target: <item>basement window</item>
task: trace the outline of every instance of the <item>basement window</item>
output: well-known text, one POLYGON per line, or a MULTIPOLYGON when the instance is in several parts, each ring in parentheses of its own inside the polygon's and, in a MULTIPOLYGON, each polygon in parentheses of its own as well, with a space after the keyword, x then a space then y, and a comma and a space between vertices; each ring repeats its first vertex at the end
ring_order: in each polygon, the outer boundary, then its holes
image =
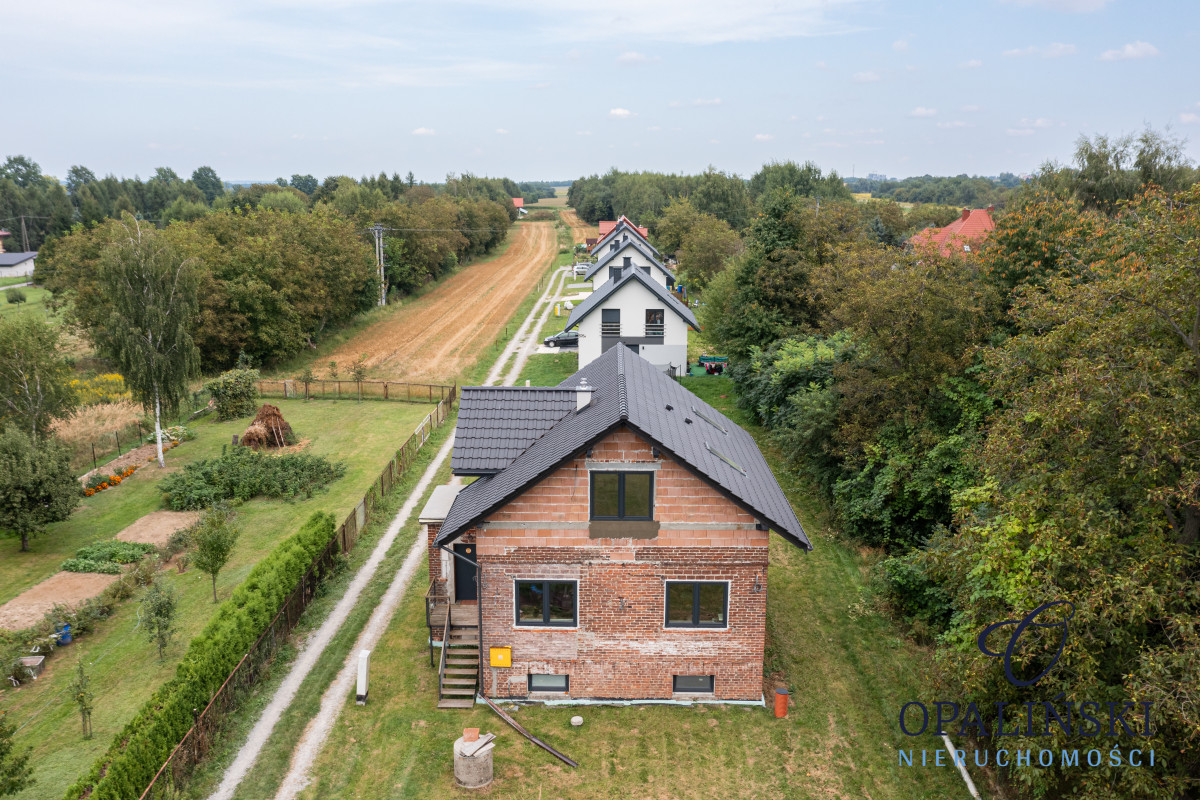
POLYGON ((673 677, 673 693, 713 693, 715 690, 715 676, 711 675, 703 676, 693 676, 677 675, 673 677))
POLYGON ((665 625, 669 628, 727 628, 728 594, 729 584, 725 582, 679 582, 667 581, 666 586, 666 604, 665 625))
POLYGON ((515 624, 519 626, 538 627, 573 627, 577 625, 577 581, 524 581, 520 580, 515 582, 515 624))
POLYGON ((569 675, 528 674, 528 690, 530 693, 539 692, 551 692, 566 693, 569 689, 569 675))

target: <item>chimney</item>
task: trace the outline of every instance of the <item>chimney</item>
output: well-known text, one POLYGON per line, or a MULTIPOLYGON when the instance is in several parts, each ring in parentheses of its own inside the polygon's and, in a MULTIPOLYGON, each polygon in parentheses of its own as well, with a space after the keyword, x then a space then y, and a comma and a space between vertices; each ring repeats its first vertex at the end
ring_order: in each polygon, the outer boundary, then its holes
POLYGON ((963 208, 962 211, 961 219, 964 221, 968 219, 970 215, 970 208, 963 208))
POLYGON ((994 214, 995 209, 994 205, 989 205, 986 210, 987 210, 988 215, 991 216, 994 214))
POLYGON ((619 242, 615 241, 611 243, 610 248, 610 252, 614 252, 616 251, 618 246, 618 243, 619 242))
POLYGON ((622 267, 628 267, 632 266, 632 261, 631 256, 623 256, 623 262, 622 267))
POLYGON ((576 388, 577 412, 581 411, 589 405, 592 399, 593 387, 589 386, 585 377, 576 388))

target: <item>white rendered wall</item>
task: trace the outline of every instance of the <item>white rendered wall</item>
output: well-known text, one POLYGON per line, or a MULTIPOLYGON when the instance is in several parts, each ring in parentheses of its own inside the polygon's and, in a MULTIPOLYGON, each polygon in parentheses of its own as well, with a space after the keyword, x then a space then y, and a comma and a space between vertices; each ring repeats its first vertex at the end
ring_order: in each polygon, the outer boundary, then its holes
POLYGON ((664 309, 664 334, 661 344, 639 344, 639 355, 664 370, 673 365, 682 370, 687 358, 687 345, 688 325, 667 303, 634 280, 626 283, 619 290, 590 312, 577 326, 581 334, 578 352, 578 367, 582 368, 602 354, 601 323, 604 309, 619 309, 621 313, 621 336, 640 338, 645 336, 645 310, 653 308, 664 309))

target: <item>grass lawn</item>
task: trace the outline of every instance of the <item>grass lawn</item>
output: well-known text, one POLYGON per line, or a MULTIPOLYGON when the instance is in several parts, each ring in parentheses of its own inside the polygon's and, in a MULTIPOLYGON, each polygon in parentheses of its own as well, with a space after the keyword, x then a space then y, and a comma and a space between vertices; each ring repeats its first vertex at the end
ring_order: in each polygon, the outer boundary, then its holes
POLYGON ((537 354, 530 356, 516 382, 516 386, 524 386, 527 379, 532 386, 554 386, 578 371, 578 357, 576 348, 563 348, 561 352, 552 354, 537 354))
MULTIPOLYGON (((213 608, 209 578, 194 569, 182 574, 162 572, 166 583, 180 595, 179 631, 162 664, 139 630, 136 598, 122 603, 113 617, 100 623, 95 631, 55 654, 41 678, 23 687, 0 691, 0 709, 8 712, 7 721, 21 727, 15 738, 18 747, 32 746, 36 786, 16 796, 27 800, 58 797, 110 744, 113 737, 159 684, 171 677, 190 640, 203 628, 213 608), (87 664, 97 696, 93 718, 94 738, 86 742, 80 737, 76 712, 65 691, 79 658, 87 664)), ((223 601, 256 564, 315 511, 331 511, 339 522, 350 512, 390 457, 432 407, 427 405, 380 402, 274 400, 301 439, 310 438, 309 451, 347 462, 347 474, 311 499, 300 501, 252 500, 237 509, 242 534, 231 560, 218 579, 218 595, 223 601)), ((58 523, 34 543, 34 554, 19 554, 16 540, 4 539, 5 555, 0 561, 0 598, 7 599, 56 571, 60 562, 79 546, 112 536, 141 515, 161 507, 161 495, 155 487, 162 475, 154 465, 138 471, 122 485, 85 500, 68 521, 58 523)), ((168 470, 219 453, 233 433, 240 433, 249 420, 221 423, 201 420, 193 425, 199 437, 169 453, 168 470)))
MULTIPOLYGON (((781 470, 779 454, 768 445, 763 448, 817 548, 808 555, 772 536, 768 605, 768 640, 765 671, 791 688, 794 704, 786 720, 775 720, 768 709, 736 706, 522 707, 514 715, 523 726, 581 763, 574 771, 523 739, 484 706, 467 711, 436 710, 436 670, 429 668, 421 581, 415 581, 372 658, 372 701, 360 708, 347 696, 345 710, 314 770, 314 781, 301 797, 452 798, 463 796, 453 783, 451 745, 465 726, 496 733, 495 782, 488 792, 507 797, 582 798, 641 797, 670 798, 944 798, 966 794, 954 768, 899 768, 896 748, 939 748, 941 742, 931 736, 912 741, 900 733, 896 717, 904 702, 925 696, 921 664, 928 655, 901 637, 887 620, 858 608, 864 592, 865 559, 829 532, 819 503, 799 480, 781 470), (569 718, 578 713, 586 720, 581 728, 571 728, 569 718)), ((685 385, 759 436, 764 434, 737 411, 727 380, 688 379, 685 385)), ((241 795, 247 798, 270 797, 269 781, 241 795)))
POLYGON ((0 278, 0 288, 29 283, 32 281, 32 276, 15 276, 17 277, 0 278))
POLYGON ((10 303, 1 290, 0 316, 22 317, 34 316, 52 323, 56 324, 60 317, 50 314, 46 307, 46 302, 50 297, 50 292, 46 289, 35 287, 23 287, 18 290, 25 294, 26 301, 18 304, 10 303))

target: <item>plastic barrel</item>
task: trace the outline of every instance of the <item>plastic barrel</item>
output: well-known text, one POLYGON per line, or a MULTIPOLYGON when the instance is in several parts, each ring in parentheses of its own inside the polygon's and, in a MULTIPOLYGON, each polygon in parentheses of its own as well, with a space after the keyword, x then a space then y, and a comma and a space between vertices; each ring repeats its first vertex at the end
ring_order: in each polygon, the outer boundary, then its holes
POLYGON ((58 635, 57 644, 61 646, 69 644, 73 641, 70 631, 70 624, 62 624, 56 627, 56 632, 58 635))
POLYGON ((785 688, 780 688, 775 690, 775 718, 783 718, 787 716, 789 694, 789 690, 785 688))

